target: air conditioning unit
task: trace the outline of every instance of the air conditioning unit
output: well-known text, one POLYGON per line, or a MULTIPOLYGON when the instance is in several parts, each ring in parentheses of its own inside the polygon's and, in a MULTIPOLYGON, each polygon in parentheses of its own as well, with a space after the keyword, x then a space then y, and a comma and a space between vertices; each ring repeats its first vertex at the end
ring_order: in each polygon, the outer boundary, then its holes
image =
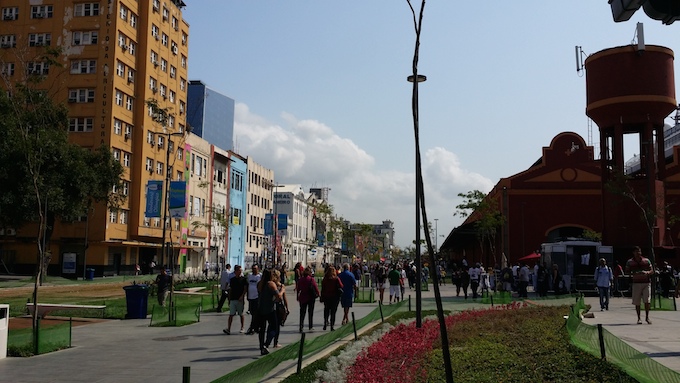
POLYGON ((132 83, 134 82, 132 77, 128 77, 127 82, 128 83, 132 83))
POLYGON ((36 13, 34 16, 34 18, 39 19, 44 18, 46 17, 45 13, 36 13))
POLYGON ((7 21, 10 20, 15 20, 15 16, 11 14, 7 14, 3 16, 3 20, 7 21))
POLYGON ((158 35, 154 35, 155 40, 159 41, 157 40, 159 40, 159 36, 158 35))
POLYGON ((168 21, 168 16, 164 15, 163 17, 163 21, 168 21))
POLYGON ((159 8, 156 6, 153 7, 153 12, 159 13, 157 12, 159 12, 159 8))
POLYGON ((69 98, 68 101, 70 103, 76 103, 77 101, 77 99, 75 98, 69 98))
POLYGON ((168 98, 166 97, 168 96, 164 95, 162 96, 163 100, 166 100, 168 98))
POLYGON ((154 67, 158 67, 159 65, 158 61, 154 61, 152 62, 154 66, 154 67))
POLYGON ((127 45, 123 45, 122 48, 125 52, 126 51, 129 49, 129 46, 127 45))
POLYGON ((152 168, 150 168, 148 169, 149 173, 149 174, 153 174, 153 172, 154 172, 152 168))
POLYGON ((174 27, 175 32, 176 31, 180 30, 179 29, 179 28, 176 24, 174 27))
POLYGON ((81 40, 74 40, 74 45, 79 45, 81 44, 81 40))
POLYGON ((155 146, 155 142, 153 141, 150 142, 151 147, 154 147, 155 146))
POLYGON ((178 48, 177 46, 173 46, 172 49, 173 54, 177 55, 178 53, 178 48))
POLYGON ((39 47, 39 46, 43 46, 44 43, 42 42, 38 42, 40 41, 36 42, 35 41, 34 46, 39 47))
POLYGON ((8 48, 12 47, 12 43, 6 42, 4 42, 0 44, 0 47, 3 48, 8 48))
POLYGON ((158 90, 156 89, 158 88, 154 87, 151 89, 154 94, 156 94, 158 90))
POLYGON ((10 236, 15 236, 16 234, 16 230, 12 228, 9 228, 5 229, 5 235, 10 236))
POLYGON ((160 149, 164 147, 162 146, 164 146, 162 142, 160 142, 158 144, 158 148, 160 149))
POLYGON ((130 138, 130 134, 126 133, 124 136, 124 140, 127 142, 131 137, 130 138))

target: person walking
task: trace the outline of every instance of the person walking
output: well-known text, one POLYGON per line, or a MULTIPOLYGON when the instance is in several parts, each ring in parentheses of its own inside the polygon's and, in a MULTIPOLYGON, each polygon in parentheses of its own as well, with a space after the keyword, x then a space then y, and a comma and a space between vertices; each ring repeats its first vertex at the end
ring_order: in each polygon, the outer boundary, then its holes
POLYGON ((598 289, 601 311, 608 310, 610 294, 610 288, 612 284, 613 278, 614 280, 612 271, 609 266, 608 267, 605 258, 600 258, 599 263, 595 271, 594 278, 598 289))
POLYGON ((226 264, 225 270, 221 273, 220 277, 220 281, 221 295, 217 308, 216 307, 217 312, 221 312, 224 304, 228 299, 229 281, 233 275, 231 271, 231 264, 226 264))
POLYGON ((467 300, 468 296, 468 287, 470 284, 470 276, 465 268, 460 269, 460 285, 462 290, 464 294, 465 299, 467 300))
MULTIPOLYGON (((354 297, 354 289, 350 288, 343 288, 343 293, 340 302, 344 312, 343 318, 341 324, 343 325, 348 323, 348 315, 349 311, 352 306, 354 297)), ((343 266, 343 270, 338 276, 339 279, 343 286, 354 286, 356 283, 356 279, 353 274, 349 270, 349 264, 345 263, 343 266)))
POLYGON ((313 331, 313 314, 315 302, 316 299, 320 294, 317 283, 312 276, 312 270, 310 266, 307 266, 303 271, 302 275, 298 281, 297 286, 297 299, 300 304, 300 312, 299 333, 303 332, 305 314, 308 312, 308 327, 309 331, 313 331))
POLYGON ((231 327, 234 316, 238 315, 240 316, 241 328, 240 332, 243 333, 244 331, 245 320, 244 315, 244 302, 247 290, 248 283, 246 279, 242 274, 242 269, 240 265, 236 265, 234 268, 234 273, 230 281, 229 297, 230 311, 227 328, 223 329, 223 332, 229 336, 231 333, 231 327))
POLYGON ((528 292, 527 292, 530 279, 530 272, 528 266, 524 262, 520 268, 518 272, 518 293, 520 298, 528 298, 528 292))
POLYGON ((391 304, 394 298, 395 303, 399 301, 400 295, 400 287, 401 273, 397 269, 397 265, 392 265, 391 271, 388 274, 387 278, 389 282, 390 287, 390 291, 389 302, 391 304))
POLYGON ((167 271, 165 267, 162 267, 160 273, 157 277, 155 281, 157 288, 157 297, 159 305, 164 307, 165 306, 168 293, 173 281, 173 277, 167 274, 167 271))
POLYGON ((470 268, 468 272, 470 281, 470 287, 472 291, 472 296, 475 300, 478 296, 478 290, 480 279, 481 274, 480 263, 476 263, 475 266, 470 268))
POLYGON ((247 278, 248 284, 247 297, 249 305, 248 310, 251 316, 251 322, 246 334, 251 335, 259 331, 260 322, 258 306, 259 302, 259 281, 261 280, 262 276, 259 271, 259 267, 256 265, 252 265, 252 273, 247 278))
POLYGON ((279 323, 277 318, 276 307, 276 302, 282 300, 283 296, 281 290, 277 287, 276 282, 272 280, 272 275, 271 270, 265 269, 257 285, 259 301, 257 307, 258 313, 258 317, 261 322, 258 329, 260 351, 262 356, 269 354, 268 348, 278 332, 278 327, 279 323))
POLYGON ((279 292, 282 297, 280 301, 276 302, 276 306, 278 325, 276 328, 276 331, 273 342, 274 344, 274 348, 278 348, 282 345, 278 342, 280 333, 280 328, 284 325, 286 320, 289 313, 287 297, 285 291, 285 286, 281 278, 281 272, 276 269, 272 271, 272 280, 276 285, 279 292))
MULTIPOLYGON (((321 285, 322 285, 320 297, 320 302, 324 303, 324 321, 323 330, 325 331, 330 324, 330 331, 334 331, 337 309, 342 295, 344 291, 344 286, 338 277, 334 266, 329 265, 326 269, 321 285)), ((351 290, 354 286, 352 285, 346 287, 351 290)))
POLYGON ((637 324, 642 324, 641 317, 641 303, 644 302, 645 308, 645 319, 648 324, 653 324, 649 318, 651 290, 651 277, 654 273, 652 265, 648 258, 643 257, 640 246, 634 246, 632 253, 632 257, 626 262, 626 273, 632 275, 632 302, 636 309, 637 317, 637 324))

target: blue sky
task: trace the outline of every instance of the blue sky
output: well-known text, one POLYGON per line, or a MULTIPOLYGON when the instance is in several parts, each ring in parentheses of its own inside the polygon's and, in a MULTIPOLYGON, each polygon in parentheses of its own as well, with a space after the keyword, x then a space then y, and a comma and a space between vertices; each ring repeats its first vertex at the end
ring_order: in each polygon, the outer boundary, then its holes
MULTIPOLYGON (((277 183, 298 183, 305 187, 331 187, 330 200, 337 214, 353 222, 376 223, 389 219, 395 222, 397 246, 405 247, 415 239, 414 143, 411 113, 411 86, 405 79, 410 74, 415 38, 412 16, 406 0, 337 1, 259 0, 189 0, 183 14, 190 26, 189 76, 236 100, 235 150, 274 170, 277 183)), ((535 162, 556 134, 573 130, 588 141, 585 76, 576 72, 574 47, 579 44, 587 55, 612 47, 631 44, 635 39, 636 22, 644 22, 645 43, 678 49, 678 25, 666 26, 638 11, 629 22, 614 23, 607 0, 484 2, 431 0, 426 3, 421 39, 419 71, 429 79, 419 87, 421 142, 428 220, 437 219, 437 234, 446 235, 462 221, 452 215, 460 201, 456 194, 476 189, 488 192, 499 179, 521 172, 535 162)), ((593 125, 592 143, 599 145, 597 126, 593 125)))

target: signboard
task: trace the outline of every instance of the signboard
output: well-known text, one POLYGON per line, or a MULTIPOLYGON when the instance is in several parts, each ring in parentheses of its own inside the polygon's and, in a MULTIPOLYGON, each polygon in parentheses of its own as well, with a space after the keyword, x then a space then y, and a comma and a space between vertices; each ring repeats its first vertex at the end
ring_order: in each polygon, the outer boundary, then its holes
POLYGON ((264 229, 264 235, 269 236, 273 235, 273 221, 274 217, 273 214, 265 214, 264 229))
POLYGON ((75 274, 76 272, 77 253, 63 253, 62 273, 67 274, 75 274))
POLYGON ((161 218, 161 206, 163 187, 163 181, 149 180, 147 184, 146 191, 146 204, 145 217, 150 218, 161 218))
POLYGON ((186 214, 186 181, 171 181, 169 185, 170 186, 169 195, 168 205, 171 218, 184 218, 186 214))

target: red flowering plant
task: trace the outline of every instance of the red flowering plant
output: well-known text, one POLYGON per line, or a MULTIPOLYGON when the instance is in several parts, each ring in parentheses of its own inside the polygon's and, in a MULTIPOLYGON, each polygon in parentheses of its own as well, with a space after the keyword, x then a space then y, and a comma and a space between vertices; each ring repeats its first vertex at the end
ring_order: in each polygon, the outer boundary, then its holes
MULTIPOLYGON (((383 383, 400 382, 398 383, 425 381, 427 376, 427 369, 422 366, 428 355, 434 348, 441 347, 439 324, 437 320, 425 320, 420 329, 415 327, 415 322, 398 325, 358 355, 355 362, 347 371, 347 383, 383 383)), ((514 303, 483 310, 471 310, 462 312, 446 317, 446 325, 449 332, 454 323, 474 320, 491 315, 496 311, 517 309, 526 306, 526 303, 512 302, 514 303)))

